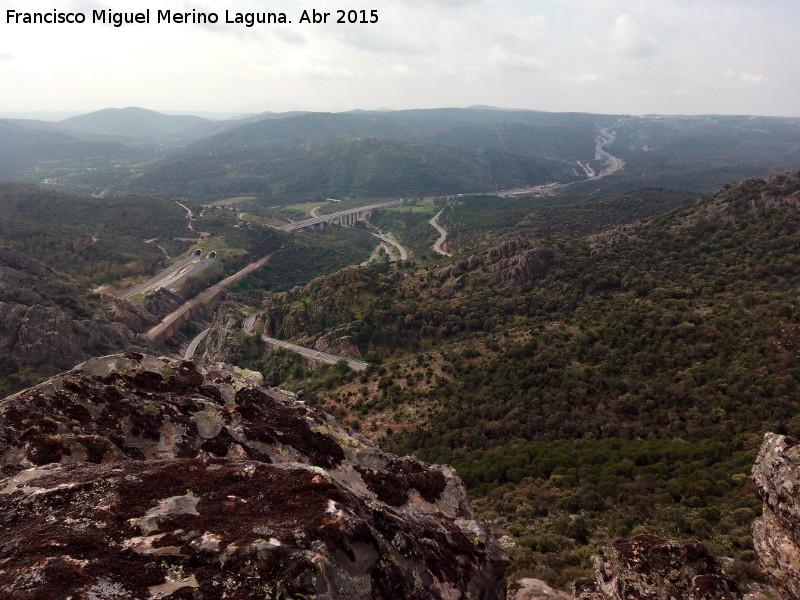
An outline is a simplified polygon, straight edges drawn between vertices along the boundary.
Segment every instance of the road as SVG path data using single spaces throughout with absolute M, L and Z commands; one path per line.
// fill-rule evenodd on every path
M 189 311 L 197 305 L 206 303 L 213 299 L 216 295 L 222 293 L 224 289 L 239 279 L 247 275 L 265 264 L 272 255 L 272 253 L 254 262 L 249 264 L 240 270 L 208 288 L 199 294 L 194 298 L 186 302 L 174 311 L 168 315 L 157 325 L 149 330 L 146 335 L 149 339 L 154 340 L 159 339 L 162 334 L 177 322 L 182 323 L 181 318 L 185 312 Z
M 281 226 L 280 229 L 289 232 L 295 231 L 324 223 L 329 222 L 341 217 L 379 208 L 383 208 L 400 205 L 403 201 L 399 199 L 340 211 L 329 214 L 317 216 Z
M 437 220 L 443 211 L 440 210 L 429 222 L 439 233 L 440 235 L 433 246 L 433 250 L 438 253 L 444 256 L 452 256 L 443 249 L 443 245 L 446 241 L 447 233 L 439 224 Z
M 209 252 L 204 259 L 202 256 L 202 250 L 196 249 L 190 256 L 179 261 L 161 272 L 146 282 L 123 294 L 123 297 L 129 298 L 148 291 L 160 288 L 167 288 L 173 291 L 177 289 L 179 285 L 189 277 L 209 266 L 216 258 L 216 252 Z
M 605 149 L 615 141 L 615 137 L 610 128 L 603 128 L 599 130 L 599 134 L 595 139 L 595 160 L 602 160 L 606 161 L 605 168 L 596 173 L 590 166 L 578 163 L 586 172 L 588 178 L 582 181 L 590 181 L 597 180 L 615 173 L 622 169 L 625 165 L 624 161 L 613 155 Z M 555 182 L 547 184 L 502 192 L 496 195 L 503 197 L 509 197 L 523 194 L 536 193 L 543 194 L 558 189 L 565 188 L 575 182 L 563 183 Z
M 192 223 L 193 217 L 193 211 L 188 207 L 180 202 L 175 202 L 187 211 L 187 215 L 188 223 L 187 228 L 192 231 L 196 233 Z
M 408 260 L 408 254 L 405 248 L 398 242 L 392 237 L 389 236 L 389 234 L 383 234 L 373 233 L 372 235 L 382 240 L 384 243 L 389 245 L 396 249 L 400 257 L 400 260 Z
M 206 338 L 210 331 L 210 328 L 206 328 L 197 335 L 189 344 L 184 352 L 183 358 L 186 360 L 192 359 L 200 343 Z
M 344 358 L 347 362 L 348 366 L 354 371 L 364 371 L 368 368 L 369 364 L 349 358 L 337 356 L 312 349 L 300 346 L 264 335 L 261 335 L 261 339 L 272 346 L 276 346 L 293 351 L 307 358 L 330 364 L 335 364 L 340 360 Z M 255 314 L 245 319 L 243 323 L 243 330 L 250 335 L 254 334 L 253 328 L 255 319 Z
M 596 160 L 605 160 L 609 167 L 589 179 L 590 180 L 595 180 L 612 174 L 620 170 L 624 165 L 624 161 L 614 156 L 605 150 L 605 147 L 611 144 L 615 141 L 615 135 L 610 132 L 609 128 L 604 128 L 600 130 L 600 134 L 596 139 Z
M 587 178 L 591 179 L 593 177 L 597 174 L 596 173 L 592 167 L 590 165 L 582 163 L 583 162 L 578 161 L 578 165 L 583 169 L 586 174 Z

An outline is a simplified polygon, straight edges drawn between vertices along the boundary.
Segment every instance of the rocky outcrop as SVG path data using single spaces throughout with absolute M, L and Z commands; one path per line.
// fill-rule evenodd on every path
M 130 353 L 92 360 L 0 402 L 0 452 L 5 477 L 0 482 L 0 587 L 9 600 L 36 597 L 177 599 L 314 598 L 327 599 L 504 599 L 503 576 L 508 560 L 491 533 L 473 519 L 463 486 L 452 469 L 386 454 L 366 440 L 341 428 L 331 417 L 277 391 L 260 386 L 260 375 L 225 365 L 195 363 Z
M 753 538 L 759 566 L 778 592 L 787 600 L 800 600 L 800 441 L 790 437 L 767 433 L 753 469 L 753 477 L 763 502 L 763 516 L 753 525 Z
M 642 227 L 642 222 L 638 221 L 632 223 L 620 225 L 587 237 L 593 255 L 602 254 L 618 244 L 623 243 L 631 239 Z
M 516 238 L 504 242 L 487 250 L 458 260 L 450 265 L 435 270 L 433 276 L 447 287 L 450 281 L 459 278 L 465 273 L 469 273 L 471 277 L 486 277 L 489 285 L 519 285 L 526 282 L 534 281 L 544 276 L 557 262 L 557 256 L 553 248 L 522 238 Z
M 763 179 L 746 179 L 724 188 L 709 198 L 701 199 L 690 212 L 676 222 L 669 230 L 674 233 L 695 227 L 711 226 L 716 228 L 721 224 L 734 222 L 739 218 L 746 215 L 753 216 L 765 215 L 776 209 L 787 209 L 800 212 L 800 172 L 775 174 Z
M 126 301 L 86 290 L 70 279 L 39 262 L 15 251 L 0 247 L 0 389 L 19 389 L 20 375 L 52 375 L 90 357 L 124 349 L 149 349 L 151 345 L 139 333 L 156 322 L 151 315 L 136 308 Z
M 355 358 L 361 357 L 361 352 L 354 344 L 352 338 L 355 327 L 351 324 L 336 329 L 318 338 L 314 344 L 314 349 L 323 352 L 337 356 L 343 356 Z
M 525 578 L 514 583 L 509 589 L 507 600 L 571 600 L 571 596 L 564 592 L 554 589 L 541 580 L 529 578 Z
M 226 299 L 220 305 L 215 312 L 208 335 L 205 340 L 205 349 L 204 357 L 211 362 L 234 362 L 237 343 L 236 334 L 241 331 L 245 307 L 238 302 Z
M 596 578 L 578 580 L 573 585 L 573 595 L 576 600 L 670 600 L 678 598 L 685 600 L 739 600 L 741 595 L 735 583 L 725 574 L 716 558 L 709 553 L 702 544 L 694 540 L 676 541 L 667 541 L 651 535 L 639 535 L 632 538 L 615 540 L 608 553 L 592 557 Z
M 161 319 L 177 309 L 185 302 L 184 298 L 178 294 L 162 287 L 150 292 L 146 294 L 143 300 L 143 306 L 149 313 Z

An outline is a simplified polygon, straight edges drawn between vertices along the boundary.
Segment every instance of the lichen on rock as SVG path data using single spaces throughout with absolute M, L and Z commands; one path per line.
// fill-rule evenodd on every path
M 763 502 L 763 516 L 753 524 L 753 540 L 759 566 L 776 590 L 787 600 L 800 600 L 800 440 L 767 432 L 753 469 L 753 477 Z
M 739 600 L 741 595 L 735 583 L 724 573 L 718 560 L 706 550 L 704 546 L 695 540 L 669 541 L 650 535 L 638 535 L 631 538 L 622 538 L 614 541 L 609 551 L 593 558 L 595 579 L 582 579 L 574 582 L 572 592 L 576 600 L 671 600 L 679 598 L 683 600 Z
M 9 600 L 36 598 L 247 599 L 281 598 L 364 599 L 424 598 L 492 600 L 505 598 L 503 575 L 509 561 L 492 534 L 473 518 L 462 484 L 452 469 L 386 454 L 367 440 L 344 429 L 331 417 L 277 391 L 264 388 L 257 377 L 225 364 L 203 364 L 130 353 L 95 359 L 0 402 L 0 560 L 0 586 Z

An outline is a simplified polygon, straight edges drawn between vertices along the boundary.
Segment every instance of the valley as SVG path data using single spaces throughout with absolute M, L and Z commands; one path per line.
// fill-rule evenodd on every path
M 131 109 L 95 113 L 53 124 L 0 120 L 0 176 L 12 183 L 0 183 L 0 390 L 13 393 L 94 356 L 117 353 L 185 356 L 206 366 L 224 362 L 296 397 L 308 411 L 333 414 L 349 431 L 400 455 L 453 466 L 466 486 L 477 520 L 491 527 L 513 559 L 508 578 L 535 577 L 562 588 L 591 573 L 591 558 L 616 538 L 652 534 L 668 539 L 695 538 L 724 560 L 727 574 L 745 585 L 762 583 L 750 526 L 763 509 L 749 474 L 765 432 L 800 436 L 797 397 L 800 317 L 795 305 L 799 280 L 800 122 L 775 117 L 598 115 L 476 108 L 376 112 L 271 114 L 218 122 Z

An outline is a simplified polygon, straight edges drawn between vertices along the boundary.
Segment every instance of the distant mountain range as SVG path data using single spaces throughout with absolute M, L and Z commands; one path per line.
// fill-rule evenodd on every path
M 800 120 L 741 116 L 633 116 L 546 112 L 477 106 L 467 108 L 354 111 L 339 113 L 270 112 L 219 121 L 188 115 L 168 115 L 141 108 L 107 109 L 54 122 L 25 119 L 0 119 L 0 179 L 47 183 L 71 192 L 115 194 L 133 191 L 204 201 L 239 195 L 254 196 L 271 205 L 334 195 L 446 194 L 495 191 L 502 188 L 574 180 L 576 193 L 618 193 L 655 185 L 706 193 L 730 181 L 797 168 L 800 163 Z M 592 169 L 601 169 L 602 161 L 595 158 L 595 139 L 601 128 L 612 128 L 617 140 L 607 149 L 627 163 L 614 177 L 580 183 Z

